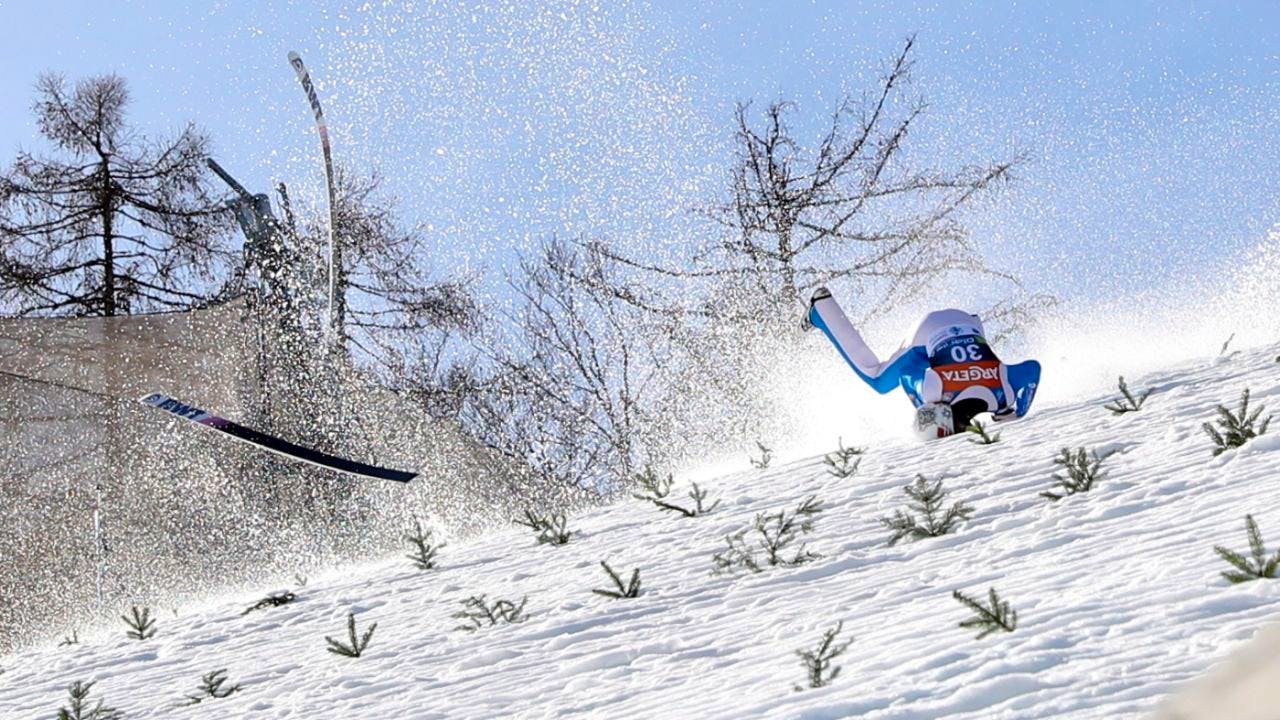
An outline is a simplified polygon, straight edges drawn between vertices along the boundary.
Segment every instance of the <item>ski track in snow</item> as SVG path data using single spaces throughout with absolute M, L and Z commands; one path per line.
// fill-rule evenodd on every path
M 93 694 L 132 718 L 523 718 L 608 717 L 961 719 L 1146 717 L 1164 695 L 1208 669 L 1275 616 L 1280 583 L 1261 581 L 1232 586 L 1218 575 L 1226 566 L 1211 550 L 1215 543 L 1245 551 L 1244 514 L 1253 512 L 1271 548 L 1280 545 L 1280 510 L 1275 505 L 1280 432 L 1215 458 L 1200 427 L 1220 401 L 1234 408 L 1246 385 L 1257 402 L 1280 411 L 1273 347 L 1130 378 L 1133 389 L 1156 388 L 1143 411 L 1115 417 L 1101 407 L 1108 395 L 1036 410 L 1028 419 L 1002 427 L 1000 443 L 982 447 L 961 436 L 929 444 L 872 447 L 852 479 L 832 478 L 819 457 L 777 468 L 739 472 L 705 485 L 723 504 L 709 516 L 686 520 L 633 499 L 570 518 L 577 535 L 566 547 L 536 546 L 528 529 L 514 527 L 444 547 L 437 571 L 417 572 L 401 557 L 314 577 L 292 605 L 240 615 L 258 596 L 223 597 L 188 609 L 155 608 L 159 633 L 146 643 L 125 639 L 122 625 L 84 634 L 77 646 L 32 648 L 0 659 L 0 718 L 52 718 L 73 680 L 96 680 Z M 791 507 L 812 493 L 826 502 L 808 546 L 823 557 L 807 565 L 736 578 L 712 576 L 711 558 L 726 534 L 747 525 L 757 512 Z M 955 535 L 891 547 L 877 519 L 906 504 L 901 490 L 918 473 L 944 477 L 950 500 L 964 499 L 977 510 Z M 1037 496 L 1051 486 L 1052 458 L 1067 444 L 1107 452 L 1106 476 L 1093 491 L 1052 503 Z M 979 640 L 956 624 L 969 615 L 950 595 L 956 588 L 981 598 L 993 584 L 1019 613 L 1019 629 Z M 815 648 L 823 631 L 841 619 L 854 642 L 840 659 L 841 675 L 825 689 L 792 691 L 805 678 L 795 650 Z M 469 633 L 454 630 L 462 600 L 481 592 L 491 599 L 528 597 L 528 621 Z M 379 623 L 365 657 L 353 660 L 326 653 L 324 635 L 345 638 L 347 612 L 355 612 L 360 629 Z M 180 708 L 203 674 L 222 667 L 244 690 L 228 698 Z M 638 600 L 610 600 L 589 591 L 609 586 L 601 559 L 626 576 L 639 565 L 644 589 Z

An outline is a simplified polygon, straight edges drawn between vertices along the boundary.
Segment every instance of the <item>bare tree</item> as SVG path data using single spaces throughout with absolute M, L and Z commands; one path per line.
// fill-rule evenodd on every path
M 0 183 L 0 307 L 19 315 L 114 315 L 198 306 L 227 293 L 239 276 L 240 262 L 226 243 L 231 220 L 214 199 L 206 182 L 207 138 L 191 124 L 170 141 L 152 141 L 129 127 L 124 119 L 129 100 L 126 82 L 115 74 L 83 79 L 70 89 L 60 75 L 44 75 L 38 80 L 33 108 L 40 133 L 57 151 L 49 157 L 21 151 Z
M 342 345 L 359 359 L 383 370 L 398 381 L 417 376 L 438 384 L 438 376 L 447 372 L 447 351 L 454 336 L 475 328 L 477 309 L 470 295 L 468 278 L 434 279 L 425 260 L 429 254 L 425 237 L 418 228 L 405 228 L 399 219 L 396 201 L 383 192 L 384 179 L 376 171 L 362 176 L 344 168 L 338 168 L 335 241 L 342 245 L 342 261 L 337 282 L 336 313 Z M 322 251 L 322 228 L 314 223 L 303 230 L 318 265 Z
M 902 149 L 926 110 L 924 102 L 905 94 L 911 75 L 914 38 L 909 38 L 893 60 L 875 92 L 857 101 L 846 97 L 835 110 L 822 138 L 808 150 L 786 122 L 794 106 L 784 100 L 767 106 L 759 123 L 753 118 L 750 103 L 739 104 L 735 114 L 736 155 L 726 199 L 701 211 L 725 231 L 720 238 L 699 248 L 689 269 L 642 262 L 603 248 L 608 257 L 633 269 L 684 279 L 716 280 L 717 291 L 735 301 L 725 305 L 751 316 L 793 315 L 812 288 L 839 281 L 851 283 L 860 296 L 877 298 L 863 306 L 880 310 L 910 297 L 949 272 L 961 270 L 998 275 L 985 267 L 957 216 L 959 210 L 1007 178 L 1017 159 L 945 170 L 912 167 Z M 645 295 L 633 286 L 612 289 L 623 300 L 640 302 Z
M 403 229 L 398 221 L 395 201 L 382 193 L 383 179 L 377 172 L 358 177 L 349 172 L 339 172 L 338 179 L 337 235 L 343 247 L 344 263 L 339 285 L 343 301 L 342 313 L 344 333 L 359 345 L 362 337 L 375 338 L 379 331 L 420 332 L 435 329 L 465 330 L 473 327 L 475 309 L 465 282 L 458 280 L 431 280 L 421 261 L 428 253 L 423 235 L 416 229 Z
M 519 275 L 509 280 L 522 306 L 507 315 L 510 334 L 490 339 L 484 351 L 493 367 L 490 374 L 477 384 L 463 416 L 469 427 L 489 445 L 528 464 L 548 483 L 608 492 L 648 460 L 653 449 L 645 442 L 654 420 L 647 411 L 655 405 L 655 395 L 670 388 L 662 381 L 671 331 L 652 315 L 593 290 L 593 283 L 608 283 L 604 257 L 556 240 L 545 244 L 537 258 L 521 261 Z

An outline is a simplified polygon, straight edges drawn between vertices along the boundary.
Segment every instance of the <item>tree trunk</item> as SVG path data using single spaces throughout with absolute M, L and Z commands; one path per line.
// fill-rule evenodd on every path
M 101 213 L 103 236 L 103 295 L 102 300 L 103 316 L 116 316 L 116 283 L 114 263 L 114 240 L 113 231 L 114 211 L 112 197 L 111 177 L 108 161 L 104 158 L 101 164 L 102 182 L 99 213 Z
M 349 287 L 347 274 L 344 268 L 342 248 L 339 239 L 335 236 L 333 254 L 333 270 L 336 276 L 335 283 L 333 318 L 335 343 L 341 354 L 345 356 L 349 353 L 349 335 L 346 325 L 347 294 Z

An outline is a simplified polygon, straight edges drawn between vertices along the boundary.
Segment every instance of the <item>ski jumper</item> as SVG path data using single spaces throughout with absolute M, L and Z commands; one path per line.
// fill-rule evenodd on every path
M 931 312 L 924 317 L 908 341 L 886 360 L 879 360 L 832 297 L 823 297 L 815 301 L 809 312 L 809 321 L 824 333 L 859 377 L 879 393 L 885 394 L 900 386 L 916 407 L 929 403 L 955 404 L 967 400 L 981 400 L 997 420 L 1024 416 L 1032 403 L 1041 373 L 1040 363 L 1032 360 L 1009 366 L 1000 361 L 987 343 L 980 318 L 960 310 L 950 309 Z

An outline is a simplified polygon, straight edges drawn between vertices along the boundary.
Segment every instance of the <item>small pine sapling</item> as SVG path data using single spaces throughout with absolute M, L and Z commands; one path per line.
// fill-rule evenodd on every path
M 411 544 L 412 550 L 410 554 L 406 555 L 417 569 L 424 571 L 434 569 L 438 552 L 445 544 L 435 544 L 432 539 L 432 530 L 428 529 L 424 531 L 419 521 L 415 519 L 413 534 L 405 536 L 405 540 Z
M 760 453 L 760 458 L 752 457 L 749 458 L 751 465 L 756 468 L 762 470 L 768 468 L 771 462 L 772 456 L 772 450 L 759 441 L 755 441 Z
M 970 629 L 980 629 L 976 639 L 980 640 L 997 631 L 1013 632 L 1017 625 L 1017 613 L 1012 609 L 1007 601 L 1002 601 L 994 588 L 989 588 L 989 607 L 983 605 L 976 600 L 965 595 L 958 590 L 953 592 L 953 598 L 973 611 L 975 616 L 960 622 L 959 627 Z
M 634 482 L 644 493 L 631 493 L 637 499 L 651 501 L 664 499 L 670 494 L 674 480 L 673 475 L 669 474 L 664 477 L 660 476 L 651 466 L 646 465 L 643 471 L 635 476 Z
M 197 690 L 197 694 L 187 696 L 187 705 L 194 705 L 210 699 L 223 699 L 242 689 L 242 685 L 227 685 L 227 673 L 225 669 L 212 671 L 202 676 L 201 682 Z
M 376 622 L 370 625 L 362 636 L 357 637 L 356 625 L 354 613 L 349 613 L 348 620 L 349 642 L 345 643 L 335 640 L 328 636 L 324 638 L 328 644 L 327 651 L 345 657 L 358 658 L 362 656 L 377 626 Z
M 100 699 L 93 707 L 89 707 L 88 696 L 94 683 L 77 681 L 68 686 L 69 702 L 70 707 L 60 708 L 56 716 L 57 720 L 122 720 L 124 716 L 123 712 L 104 705 L 104 701 Z
M 271 593 L 259 600 L 242 612 L 242 616 L 258 610 L 272 608 L 282 606 L 294 602 L 297 598 L 295 594 L 289 591 Z
M 694 502 L 693 508 L 687 508 L 661 499 L 649 498 L 661 510 L 675 512 L 690 518 L 702 516 L 710 512 L 720 505 L 720 499 L 707 506 L 703 505 L 707 495 L 706 491 L 699 488 L 696 483 L 691 483 L 692 487 L 689 496 Z
M 592 593 L 616 599 L 629 599 L 638 597 L 640 589 L 640 572 L 638 568 L 634 569 L 629 581 L 625 585 L 620 577 L 605 561 L 601 561 L 601 565 L 618 590 L 611 590 L 593 589 Z
M 1086 454 L 1085 448 L 1081 447 L 1074 453 L 1068 448 L 1062 448 L 1059 457 L 1053 460 L 1054 464 L 1059 466 L 1066 472 L 1065 476 L 1054 474 L 1055 488 L 1061 489 L 1059 492 L 1047 491 L 1041 492 L 1040 496 L 1053 501 L 1059 500 L 1067 496 L 1091 490 L 1096 482 L 1104 477 L 1101 467 L 1104 458 L 1098 456 L 1096 452 Z
M 716 574 L 729 573 L 742 569 L 755 573 L 762 572 L 766 567 L 797 566 L 822 557 L 807 550 L 804 543 L 800 542 L 793 554 L 789 549 L 804 535 L 812 531 L 816 515 L 823 511 L 820 500 L 814 496 L 810 496 L 789 513 L 785 510 L 774 513 L 758 513 L 751 527 L 726 536 L 727 548 L 712 555 Z M 746 540 L 752 530 L 758 537 L 758 545 L 752 545 Z M 759 552 L 764 554 L 763 562 L 756 557 Z
M 720 504 L 718 500 L 708 507 L 703 504 L 708 494 L 694 483 L 689 496 L 694 502 L 693 508 L 687 508 L 666 500 L 671 492 L 674 481 L 673 475 L 659 476 L 649 465 L 644 471 L 636 476 L 634 481 L 644 492 L 631 494 L 634 498 L 650 502 L 660 509 L 678 513 L 686 517 L 697 517 L 708 513 Z
M 755 573 L 764 571 L 756 557 L 756 550 L 745 540 L 750 529 L 745 529 L 725 536 L 726 548 L 714 554 L 712 559 L 715 567 L 714 574 L 727 574 L 739 569 L 743 569 Z M 756 524 L 758 525 L 764 515 L 757 515 Z
M 537 515 L 530 509 L 526 509 L 524 518 L 519 518 L 514 521 L 516 524 L 528 527 L 536 532 L 538 544 L 563 545 L 568 543 L 573 533 L 567 529 L 567 516 L 563 513 L 556 513 L 545 517 Z
M 156 634 L 155 620 L 151 618 L 149 608 L 133 606 L 130 615 L 121 615 L 122 619 L 129 628 L 126 634 L 131 639 L 142 641 L 149 639 Z
M 811 495 L 797 505 L 795 512 L 796 516 L 804 518 L 805 528 L 806 532 L 811 531 L 817 515 L 826 510 L 822 505 L 822 501 L 814 495 Z
M 839 622 L 835 627 L 826 631 L 816 650 L 797 650 L 796 654 L 800 657 L 807 672 L 808 687 L 814 689 L 826 686 L 838 676 L 840 671 L 840 666 L 832 667 L 832 661 L 844 653 L 852 643 L 852 639 L 840 644 L 836 644 L 836 639 L 842 630 L 843 622 Z M 804 690 L 801 686 L 797 685 L 793 687 L 797 691 Z
M 1219 417 L 1217 421 L 1222 430 L 1214 428 L 1211 422 L 1205 422 L 1202 426 L 1215 445 L 1213 455 L 1217 456 L 1229 449 L 1240 447 L 1253 438 L 1264 435 L 1273 416 L 1269 415 L 1258 424 L 1257 423 L 1266 406 L 1260 406 L 1250 413 L 1249 408 L 1250 391 L 1246 387 L 1242 394 L 1240 406 L 1238 413 L 1233 413 L 1224 405 L 1220 404 L 1215 407 Z
M 824 462 L 828 467 L 827 473 L 838 478 L 847 478 L 853 476 L 857 471 L 862 460 L 862 456 L 865 452 L 865 448 L 855 447 L 844 448 L 842 438 L 838 438 L 838 449 L 824 456 Z
M 977 444 L 986 445 L 990 445 L 999 442 L 1000 438 L 1000 433 L 996 433 L 992 434 L 988 432 L 988 427 L 976 420 L 973 420 L 966 430 L 978 437 L 972 440 Z
M 914 514 L 898 509 L 892 517 L 881 518 L 881 523 L 893 533 L 888 544 L 892 547 L 905 538 L 918 539 L 941 536 L 950 533 L 958 524 L 972 517 L 973 509 L 962 501 L 958 501 L 944 511 L 943 506 L 947 493 L 942 487 L 941 479 L 930 482 L 922 475 L 917 475 L 915 482 L 902 488 L 910 499 L 908 507 Z
M 464 609 L 456 613 L 452 617 L 464 620 L 466 624 L 460 625 L 454 629 L 469 632 L 473 632 L 485 627 L 491 627 L 500 624 L 512 624 L 521 622 L 527 617 L 523 613 L 527 600 L 527 595 L 518 604 L 505 600 L 498 600 L 491 605 L 486 600 L 484 595 L 470 597 L 464 604 Z
M 1246 526 L 1252 559 L 1245 557 L 1241 554 L 1222 546 L 1215 546 L 1214 549 L 1219 556 L 1236 568 L 1236 571 L 1225 571 L 1220 574 L 1233 585 L 1258 579 L 1274 579 L 1280 564 L 1280 551 L 1271 556 L 1267 554 L 1260 531 L 1252 515 L 1246 515 Z
M 1123 376 L 1119 376 L 1118 388 L 1122 396 L 1104 407 L 1115 415 L 1122 415 L 1131 412 L 1136 412 L 1140 410 L 1151 393 L 1153 389 L 1148 389 L 1139 396 L 1135 396 L 1130 390 Z
M 1219 356 L 1227 356 L 1227 352 L 1229 348 L 1231 343 L 1234 340 L 1235 334 L 1234 331 L 1227 339 L 1223 344 L 1220 350 Z
M 811 495 L 798 506 L 790 516 L 784 511 L 765 517 L 758 515 L 754 524 L 754 528 L 761 538 L 761 546 L 766 554 L 766 560 L 770 566 L 789 566 L 798 565 L 818 558 L 819 556 L 806 550 L 802 542 L 794 556 L 789 559 L 785 557 L 784 551 L 793 544 L 800 534 L 807 534 L 813 530 L 815 517 L 822 511 L 821 502 Z

